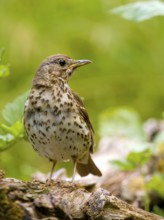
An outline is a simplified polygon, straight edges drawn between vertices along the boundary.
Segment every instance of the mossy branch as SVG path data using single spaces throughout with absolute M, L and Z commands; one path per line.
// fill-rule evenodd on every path
M 125 202 L 110 194 L 110 192 L 104 189 L 94 187 L 89 190 L 83 186 L 77 183 L 73 183 L 60 180 L 52 181 L 49 184 L 41 182 L 37 180 L 33 180 L 32 182 L 25 182 L 15 179 L 8 178 L 4 178 L 3 170 L 0 174 L 0 219 L 7 220 L 16 220 L 25 219 L 36 220 L 43 219 L 41 220 L 74 219 L 101 219 L 122 220 L 126 219 L 137 220 L 160 220 L 164 219 L 161 217 L 137 208 Z

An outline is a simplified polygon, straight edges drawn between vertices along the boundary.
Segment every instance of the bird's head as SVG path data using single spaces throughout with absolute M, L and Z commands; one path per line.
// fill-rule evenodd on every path
M 75 60 L 65 55 L 57 54 L 59 55 L 54 55 L 49 57 L 45 60 L 42 62 L 37 71 L 34 80 L 34 84 L 38 84 L 37 83 L 38 80 L 45 81 L 43 80 L 53 82 L 56 78 L 60 78 L 64 80 L 64 81 L 68 81 L 68 80 L 71 76 L 72 75 L 74 70 L 78 67 L 91 63 L 91 61 L 89 60 Z

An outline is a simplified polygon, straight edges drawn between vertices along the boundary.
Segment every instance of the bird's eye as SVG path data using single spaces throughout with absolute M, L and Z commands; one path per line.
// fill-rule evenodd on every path
M 66 62 L 64 59 L 60 59 L 59 62 L 60 65 L 63 66 L 67 63 Z

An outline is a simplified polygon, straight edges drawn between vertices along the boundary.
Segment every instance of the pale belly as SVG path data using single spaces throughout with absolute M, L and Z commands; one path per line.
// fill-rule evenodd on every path
M 73 112 L 68 113 L 64 112 L 58 115 L 51 112 L 46 113 L 44 112 L 32 112 L 28 121 L 25 125 L 26 131 L 30 142 L 35 150 L 39 152 L 39 154 L 48 158 L 55 161 L 75 159 L 77 161 L 83 163 L 87 163 L 89 154 L 89 150 L 91 143 L 91 135 L 85 123 L 81 123 L 81 120 L 77 113 Z

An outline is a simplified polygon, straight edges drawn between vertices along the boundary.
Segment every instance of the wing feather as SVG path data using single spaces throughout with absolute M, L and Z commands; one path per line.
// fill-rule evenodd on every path
M 90 121 L 89 116 L 85 108 L 83 101 L 81 99 L 76 93 L 72 92 L 73 95 L 76 102 L 77 102 L 78 106 L 79 113 L 85 122 L 86 122 L 87 126 L 91 133 L 92 143 L 91 147 L 90 148 L 90 152 L 93 153 L 94 141 L 94 130 Z

